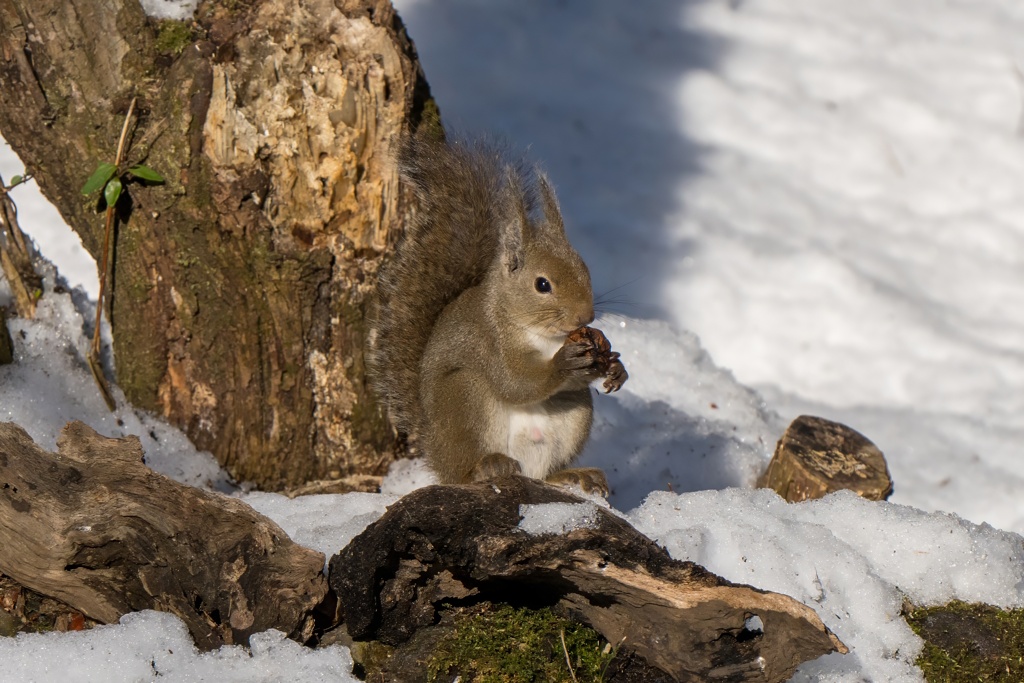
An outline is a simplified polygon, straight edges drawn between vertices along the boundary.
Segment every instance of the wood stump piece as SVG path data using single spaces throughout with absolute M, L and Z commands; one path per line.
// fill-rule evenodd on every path
M 842 424 L 814 416 L 800 416 L 792 422 L 780 440 L 767 469 L 758 482 L 757 487 L 773 489 L 789 502 L 820 498 L 833 491 L 848 489 L 869 500 L 885 500 L 892 492 L 893 486 L 884 456 L 874 444 L 860 433 Z
M 436 621 L 440 606 L 447 601 L 462 605 L 478 602 L 509 603 L 533 607 L 550 606 L 594 628 L 608 641 L 639 657 L 679 681 L 786 681 L 800 663 L 846 647 L 822 624 L 813 610 L 789 597 L 727 582 L 693 563 L 673 560 L 666 551 L 618 517 L 563 490 L 532 479 L 516 476 L 481 484 L 426 487 L 405 496 L 330 561 L 329 583 L 339 597 L 349 635 L 358 640 L 375 640 L 390 645 L 401 644 Z M 532 534 L 520 528 L 522 504 L 572 503 L 581 505 L 580 524 L 559 533 Z
M 112 623 L 131 610 L 155 609 L 176 614 L 186 623 L 198 647 L 209 650 L 229 643 L 247 643 L 250 635 L 273 627 L 304 641 L 313 630 L 311 611 L 322 602 L 327 590 L 322 571 L 325 558 L 321 553 L 296 545 L 279 526 L 237 499 L 184 485 L 146 468 L 139 440 L 133 436 L 115 439 L 103 437 L 81 422 L 71 422 L 62 430 L 56 455 L 42 450 L 19 425 L 0 422 L 0 571 L 30 589 L 62 601 L 99 622 Z

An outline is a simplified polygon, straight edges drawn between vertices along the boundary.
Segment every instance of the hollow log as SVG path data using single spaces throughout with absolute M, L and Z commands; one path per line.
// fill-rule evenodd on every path
M 835 651 L 847 651 L 810 608 L 788 597 L 725 581 L 695 564 L 672 560 L 666 551 L 615 515 L 553 486 L 518 476 L 489 483 L 454 487 L 435 486 L 419 489 L 400 500 L 330 561 L 329 583 L 339 597 L 349 635 L 358 640 L 372 640 L 395 646 L 436 621 L 441 603 L 508 602 L 532 606 L 553 605 L 599 631 L 611 644 L 618 644 L 679 681 L 749 680 L 754 681 L 786 681 L 801 662 Z M 533 534 L 519 528 L 525 504 L 574 503 L 586 510 L 587 522 L 566 532 Z
M 62 601 L 101 623 L 112 623 L 131 610 L 154 609 L 174 613 L 184 621 L 200 649 L 211 649 L 227 643 L 246 643 L 251 635 L 273 627 L 303 641 L 311 635 L 313 624 L 311 613 L 327 593 L 322 554 L 295 544 L 280 527 L 235 498 L 183 485 L 146 468 L 139 440 L 134 435 L 118 439 L 103 438 L 82 422 L 71 422 L 62 430 L 56 455 L 40 449 L 23 429 L 12 423 L 0 423 L 0 572 L 30 589 Z

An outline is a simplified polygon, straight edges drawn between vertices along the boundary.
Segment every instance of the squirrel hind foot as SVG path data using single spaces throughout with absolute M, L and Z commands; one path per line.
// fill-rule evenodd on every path
M 548 476 L 544 481 L 562 487 L 578 487 L 588 494 L 597 494 L 606 498 L 610 492 L 606 476 L 600 468 L 569 468 L 554 473 Z

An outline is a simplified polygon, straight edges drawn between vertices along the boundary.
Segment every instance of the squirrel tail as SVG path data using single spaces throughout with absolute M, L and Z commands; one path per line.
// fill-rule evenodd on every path
M 415 190 L 418 209 L 389 263 L 380 271 L 375 304 L 371 310 L 367 348 L 368 378 L 394 425 L 405 434 L 414 434 L 420 425 L 419 386 L 420 363 L 433 327 L 444 308 L 465 290 L 480 283 L 494 260 L 499 246 L 498 207 L 503 189 L 507 189 L 511 173 L 522 181 L 530 175 L 524 162 L 512 160 L 504 147 L 490 142 L 452 142 L 417 134 L 401 140 L 397 157 L 401 179 Z M 527 196 L 523 203 L 533 204 Z

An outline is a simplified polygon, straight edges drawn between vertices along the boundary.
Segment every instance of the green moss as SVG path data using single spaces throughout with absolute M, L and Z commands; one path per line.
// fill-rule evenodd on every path
M 452 680 L 453 675 L 459 675 L 464 680 L 479 683 L 570 683 L 574 678 L 580 683 L 601 681 L 605 670 L 614 655 L 594 630 L 556 615 L 549 609 L 531 610 L 503 605 L 483 613 L 466 615 L 458 619 L 454 630 L 441 639 L 434 655 L 427 663 L 427 680 L 431 683 Z M 572 674 L 566 659 L 566 650 L 572 665 Z M 561 643 L 564 634 L 565 648 Z
M 201 264 L 201 260 L 197 256 L 184 254 L 180 254 L 175 257 L 175 264 L 180 268 L 185 269 L 197 266 Z
M 159 23 L 157 36 L 154 45 L 157 51 L 161 53 L 176 56 L 180 54 L 192 43 L 194 36 L 191 26 L 186 22 L 174 20 L 164 20 Z
M 912 629 L 925 640 L 925 647 L 916 663 L 922 670 L 928 683 L 953 683 L 986 681 L 1016 683 L 1024 680 L 1024 609 L 1004 610 L 988 605 L 955 601 L 946 605 L 935 607 L 908 609 L 905 616 Z
M 384 666 L 394 650 L 395 649 L 384 644 L 374 641 L 370 642 L 354 641 L 349 647 L 354 662 L 364 671 L 378 671 Z

